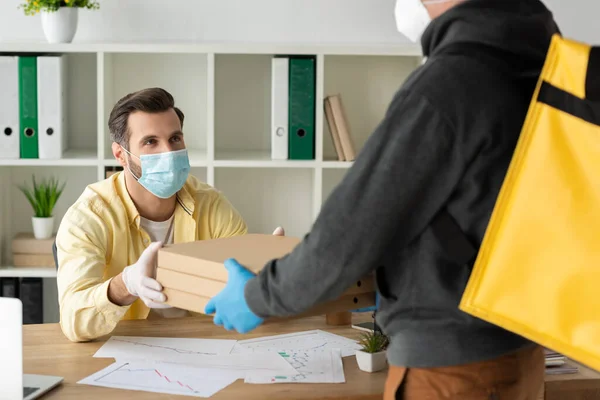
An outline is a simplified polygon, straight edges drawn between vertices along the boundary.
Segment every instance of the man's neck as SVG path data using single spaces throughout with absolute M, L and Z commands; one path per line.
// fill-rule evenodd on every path
M 131 175 L 128 171 L 125 171 L 125 181 L 127 190 L 133 202 L 141 217 L 145 218 L 152 221 L 159 222 L 168 220 L 173 214 L 176 206 L 176 195 L 168 199 L 162 199 L 155 196 L 142 187 Z

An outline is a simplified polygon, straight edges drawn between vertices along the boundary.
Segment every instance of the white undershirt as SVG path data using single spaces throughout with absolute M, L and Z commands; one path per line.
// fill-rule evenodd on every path
M 173 233 L 174 231 L 173 226 L 174 214 L 167 220 L 158 222 L 154 221 L 141 217 L 140 218 L 140 224 L 143 229 L 148 233 L 150 237 L 152 242 L 162 241 L 164 245 L 172 244 L 174 239 L 173 238 Z
M 167 220 L 158 222 L 146 219 L 140 216 L 140 225 L 148 234 L 153 242 L 161 241 L 165 245 L 173 244 L 174 240 L 174 214 Z M 168 309 L 151 309 L 152 312 L 165 318 L 171 318 L 182 317 L 188 315 L 188 311 L 177 308 L 170 308 Z

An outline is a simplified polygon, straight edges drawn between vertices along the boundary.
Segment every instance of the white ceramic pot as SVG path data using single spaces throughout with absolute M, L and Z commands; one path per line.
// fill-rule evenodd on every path
M 55 12 L 41 12 L 42 27 L 47 40 L 50 43 L 70 43 L 73 39 L 77 30 L 78 22 L 78 7 L 61 7 Z
M 32 222 L 33 226 L 34 236 L 37 239 L 47 239 L 53 237 L 54 223 L 54 217 L 44 218 L 32 217 Z
M 376 372 L 382 370 L 387 366 L 387 362 L 386 351 L 382 351 L 377 353 L 369 353 L 358 350 L 356 352 L 356 357 L 357 363 L 360 369 L 367 372 Z

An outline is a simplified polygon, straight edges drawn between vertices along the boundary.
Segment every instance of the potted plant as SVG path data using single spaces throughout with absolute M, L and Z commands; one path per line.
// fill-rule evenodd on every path
M 356 357 L 357 363 L 360 369 L 367 372 L 376 372 L 385 368 L 387 364 L 386 351 L 389 341 L 387 336 L 379 331 L 377 331 L 364 333 L 361 337 L 359 343 L 362 348 L 356 351 Z
M 46 38 L 49 43 L 70 43 L 75 35 L 78 23 L 78 8 L 94 9 L 98 9 L 99 5 L 97 1 L 93 0 L 26 0 L 20 5 L 26 15 L 32 15 L 41 14 L 42 26 Z
M 33 178 L 33 189 L 23 186 L 19 187 L 31 205 L 34 211 L 34 215 L 32 220 L 34 235 L 36 239 L 47 239 L 52 237 L 54 230 L 54 218 L 53 211 L 55 206 L 63 191 L 65 184 L 59 187 L 59 181 L 53 178 L 37 183 L 34 175 Z

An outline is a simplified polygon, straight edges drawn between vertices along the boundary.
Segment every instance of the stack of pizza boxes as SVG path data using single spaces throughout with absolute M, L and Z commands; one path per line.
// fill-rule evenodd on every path
M 234 258 L 242 265 L 257 274 L 270 260 L 282 257 L 291 252 L 301 240 L 295 237 L 258 234 L 247 234 L 247 235 L 191 242 L 166 246 L 160 249 L 158 255 L 156 280 L 163 286 L 169 305 L 194 312 L 204 314 L 205 307 L 209 300 L 225 288 L 229 274 L 223 264 L 229 258 Z M 298 317 L 327 314 L 353 310 L 375 305 L 375 286 L 373 276 L 370 275 L 355 283 L 338 298 L 326 303 L 320 304 Z

